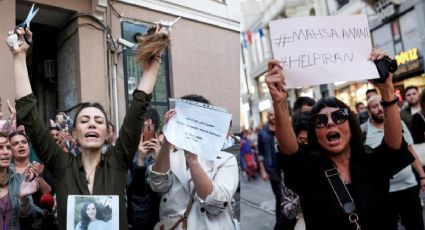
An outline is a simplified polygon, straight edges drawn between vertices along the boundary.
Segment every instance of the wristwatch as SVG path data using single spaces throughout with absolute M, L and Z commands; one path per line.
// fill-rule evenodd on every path
M 395 99 L 391 101 L 385 101 L 381 99 L 380 102 L 380 104 L 384 107 L 388 107 L 398 103 L 399 101 L 399 97 L 398 99 L 397 95 L 393 95 L 395 96 Z

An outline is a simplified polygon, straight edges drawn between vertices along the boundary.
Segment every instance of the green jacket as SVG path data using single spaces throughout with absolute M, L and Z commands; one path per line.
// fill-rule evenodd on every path
M 59 229 L 66 230 L 67 214 L 67 201 L 68 195 L 90 195 L 86 181 L 86 177 L 81 158 L 81 153 L 77 158 L 70 154 L 63 152 L 55 142 L 37 110 L 37 102 L 34 95 L 30 94 L 16 101 L 17 117 L 17 123 L 25 125 L 26 131 L 30 138 L 37 155 L 51 173 L 55 179 L 55 184 L 58 214 Z M 140 139 L 141 131 L 143 124 L 143 116 L 151 96 L 139 90 L 135 90 L 133 94 L 133 100 L 129 109 L 126 115 L 117 140 L 115 146 L 101 156 L 101 160 L 96 168 L 93 189 L 93 195 L 119 195 L 119 217 L 120 229 L 128 229 L 125 201 L 124 203 L 127 176 L 127 172 L 137 149 Z

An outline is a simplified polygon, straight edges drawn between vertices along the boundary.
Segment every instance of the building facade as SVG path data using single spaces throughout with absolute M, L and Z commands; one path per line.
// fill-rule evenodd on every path
M 272 0 L 265 0 L 259 1 L 249 0 L 241 1 L 242 14 L 241 23 L 242 27 L 241 40 L 241 116 L 241 124 L 244 128 L 261 126 L 266 120 L 268 109 L 272 107 L 271 100 L 267 87 L 264 80 L 267 69 L 267 61 L 272 58 L 272 54 L 269 31 L 269 21 L 284 18 L 306 16 L 322 16 L 328 14 L 328 7 L 326 1 L 314 0 L 303 0 L 299 1 L 291 0 L 286 1 Z M 318 99 L 324 96 L 328 96 L 333 95 L 333 84 L 326 84 L 326 85 L 303 87 L 289 90 L 289 103 L 291 107 L 298 96 L 307 96 Z
M 136 32 L 143 33 L 156 22 L 168 23 L 182 17 L 172 28 L 170 35 L 171 43 L 162 55 L 162 64 L 154 92 L 152 105 L 162 114 L 169 109 L 168 98 L 177 98 L 187 94 L 201 94 L 210 100 L 213 105 L 226 108 L 234 116 L 233 131 L 239 130 L 239 103 L 238 99 L 239 69 L 239 16 L 240 12 L 239 1 L 233 0 L 222 1 L 216 0 L 184 1 L 122 0 L 118 1 L 96 0 L 66 0 L 62 1 L 44 0 L 34 1 L 0 1 L 0 33 L 6 36 L 8 31 L 13 29 L 16 24 L 24 20 L 33 2 L 40 9 L 31 26 L 34 36 L 34 44 L 29 53 L 27 60 L 32 88 L 39 101 L 39 109 L 46 121 L 58 112 L 67 110 L 80 102 L 89 101 L 99 101 L 105 108 L 113 123 L 120 125 L 123 119 L 133 91 L 143 71 L 133 58 L 136 51 L 117 42 L 119 37 L 134 43 L 133 36 Z M 0 97 L 4 100 L 14 98 L 14 90 L 13 73 L 12 59 L 7 46 L 0 46 L 0 64 L 1 72 Z

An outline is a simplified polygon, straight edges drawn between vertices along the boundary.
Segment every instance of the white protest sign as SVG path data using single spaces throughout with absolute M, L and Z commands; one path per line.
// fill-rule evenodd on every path
M 370 79 L 379 77 L 376 67 L 368 58 L 372 50 L 370 33 L 366 15 L 350 15 L 348 16 L 331 16 L 291 18 L 272 21 L 269 23 L 270 27 L 271 41 L 274 59 L 280 61 L 286 80 L 287 88 L 291 88 L 343 81 Z
M 196 154 L 206 160 L 215 160 L 218 154 L 221 150 L 225 141 L 231 119 L 231 114 L 227 113 L 224 109 L 204 104 L 186 100 L 176 99 L 175 104 L 176 113 L 164 127 L 163 130 L 165 136 L 170 143 L 180 148 Z

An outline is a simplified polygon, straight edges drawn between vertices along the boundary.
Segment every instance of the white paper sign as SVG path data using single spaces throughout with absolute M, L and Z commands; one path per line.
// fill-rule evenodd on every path
M 67 214 L 67 230 L 81 230 L 83 226 L 88 226 L 87 230 L 88 229 L 97 230 L 112 230 L 119 229 L 119 196 L 115 195 L 94 195 L 90 196 L 82 195 L 68 195 Z
M 272 21 L 269 23 L 270 27 L 271 41 L 274 59 L 280 60 L 286 80 L 287 88 L 291 88 L 343 81 L 370 79 L 379 77 L 376 67 L 368 58 L 372 50 L 370 33 L 366 15 L 352 15 L 348 16 L 331 16 L 291 18 Z
M 231 120 L 231 114 L 227 113 L 224 109 L 200 103 L 184 100 L 176 99 L 176 103 L 175 108 L 177 112 L 169 122 L 164 126 L 163 131 L 165 136 L 170 143 L 180 148 L 196 154 L 206 160 L 214 160 L 217 156 L 224 144 Z

